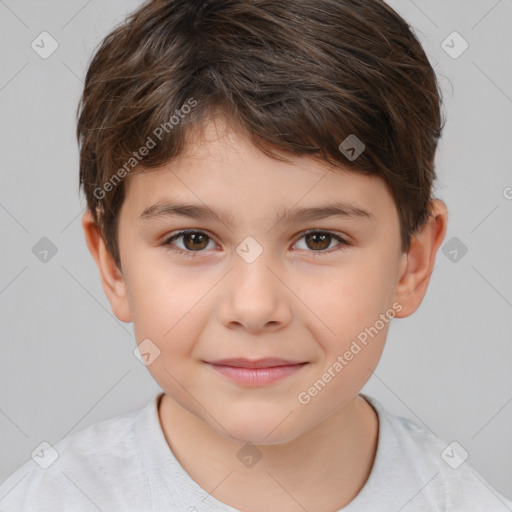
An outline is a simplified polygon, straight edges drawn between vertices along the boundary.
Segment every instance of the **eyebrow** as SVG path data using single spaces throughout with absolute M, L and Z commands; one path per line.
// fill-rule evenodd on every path
M 234 226 L 234 216 L 225 214 L 215 208 L 199 203 L 185 203 L 174 201 L 172 202 L 158 203 L 148 207 L 141 213 L 140 220 L 145 223 L 156 219 L 181 216 L 204 221 L 212 219 L 230 226 Z M 331 217 L 357 218 L 375 221 L 375 216 L 370 212 L 354 205 L 347 203 L 339 202 L 335 202 L 319 206 L 299 208 L 295 208 L 283 210 L 276 215 L 275 224 L 282 222 L 289 223 L 296 223 L 319 220 Z

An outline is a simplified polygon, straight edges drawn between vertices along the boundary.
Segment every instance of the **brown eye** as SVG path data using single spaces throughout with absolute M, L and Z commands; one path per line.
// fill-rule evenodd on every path
M 304 240 L 305 247 L 299 247 L 297 248 L 305 250 L 314 256 L 327 255 L 332 253 L 339 249 L 340 251 L 350 244 L 339 236 L 328 231 L 311 230 L 302 234 L 302 238 L 298 241 Z M 330 247 L 333 240 L 340 242 L 335 246 L 333 250 L 328 250 Z M 295 244 L 298 245 L 299 241 Z
M 305 236 L 306 244 L 310 249 L 319 250 L 325 250 L 329 248 L 332 237 L 333 236 L 327 233 L 318 232 L 309 233 Z
M 183 253 L 204 252 L 211 240 L 209 236 L 205 233 L 200 231 L 183 231 L 172 236 L 164 242 L 164 245 L 174 246 L 175 250 Z M 182 238 L 181 246 L 173 243 L 174 241 Z
M 202 233 L 198 232 L 194 232 L 190 233 L 183 234 L 183 243 L 186 248 L 190 250 L 200 250 L 205 248 L 208 244 L 208 236 Z

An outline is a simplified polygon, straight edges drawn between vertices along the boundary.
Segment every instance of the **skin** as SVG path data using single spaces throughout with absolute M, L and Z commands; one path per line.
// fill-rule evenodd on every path
M 137 344 L 148 337 L 161 353 L 147 368 L 165 393 L 159 405 L 160 424 L 170 447 L 185 470 L 208 494 L 242 511 L 295 512 L 309 510 L 330 512 L 346 506 L 362 489 L 370 473 L 377 447 L 378 419 L 374 409 L 358 394 L 376 367 L 385 344 L 389 322 L 306 404 L 300 403 L 297 394 L 308 390 L 349 348 L 360 332 L 375 324 L 381 314 L 393 309 L 397 318 L 410 316 L 419 306 L 427 290 L 438 249 L 446 234 L 447 208 L 441 200 L 431 202 L 432 220 L 414 234 L 410 251 L 401 254 L 399 219 L 395 204 L 382 179 L 332 167 L 308 157 L 295 157 L 292 164 L 269 158 L 255 148 L 242 131 L 219 118 L 208 123 L 203 130 L 192 133 L 185 153 L 155 171 L 129 176 L 119 219 L 119 242 L 122 270 L 116 267 L 88 211 L 81 218 L 87 243 L 99 269 L 102 285 L 118 320 L 133 323 Z M 292 375 L 271 384 L 249 388 L 227 379 L 204 362 L 228 357 L 279 357 L 308 364 Z M 213 206 L 235 219 L 232 226 L 219 221 L 170 217 L 143 223 L 139 217 L 144 208 L 171 197 Z M 322 205 L 336 200 L 349 202 L 374 214 L 374 219 L 333 217 L 300 223 L 275 223 L 276 213 L 282 209 Z M 163 245 L 175 233 L 192 227 L 208 235 L 199 251 L 185 236 L 174 240 L 174 246 Z M 250 235 L 264 250 L 250 265 L 235 250 Z M 236 454 L 247 442 L 259 449 L 262 458 L 250 468 L 242 464 Z M 306 229 L 329 231 L 351 243 L 343 246 L 334 236 L 322 244 L 303 235 Z M 196 253 L 196 258 L 186 258 L 169 247 Z

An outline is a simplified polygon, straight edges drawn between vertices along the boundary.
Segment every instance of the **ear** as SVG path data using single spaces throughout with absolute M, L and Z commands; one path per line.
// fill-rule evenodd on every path
M 437 251 L 446 235 L 448 215 L 445 203 L 436 199 L 431 202 L 429 206 L 432 215 L 424 225 L 412 235 L 411 245 L 408 253 L 402 253 L 399 272 L 399 278 L 394 299 L 402 305 L 402 310 L 396 313 L 396 317 L 407 317 L 416 311 L 420 305 L 426 293 L 434 265 Z
M 94 221 L 92 214 L 88 208 L 82 217 L 82 224 L 87 245 L 98 267 L 103 289 L 111 305 L 113 312 L 118 319 L 124 322 L 131 322 L 132 318 L 127 299 L 126 284 L 122 274 L 108 250 L 98 227 Z

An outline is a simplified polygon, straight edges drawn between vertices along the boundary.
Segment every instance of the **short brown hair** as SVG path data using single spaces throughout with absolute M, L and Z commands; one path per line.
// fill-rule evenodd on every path
M 117 216 L 124 197 L 123 177 L 128 174 L 127 164 L 141 172 L 164 164 L 184 150 L 186 131 L 203 123 L 219 108 L 251 137 L 252 142 L 268 156 L 284 160 L 273 149 L 300 155 L 309 155 L 340 167 L 381 177 L 386 183 L 398 208 L 402 251 L 409 250 L 412 233 L 428 219 L 434 176 L 435 151 L 443 128 L 441 92 L 434 71 L 420 43 L 409 25 L 383 0 L 154 0 L 145 2 L 103 40 L 90 63 L 78 109 L 77 137 L 80 149 L 80 178 L 89 208 L 116 263 L 121 268 L 117 234 Z M 366 147 L 358 157 L 352 160 L 338 147 L 349 135 L 356 136 Z M 133 154 L 152 139 L 156 144 L 139 161 Z M 157 144 L 153 135 L 159 126 L 161 136 Z

